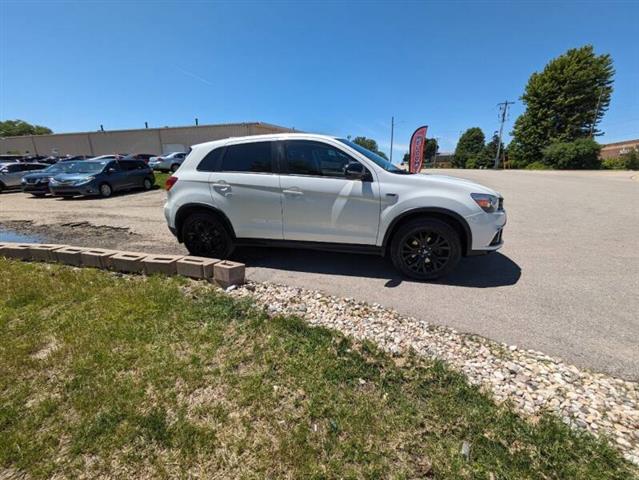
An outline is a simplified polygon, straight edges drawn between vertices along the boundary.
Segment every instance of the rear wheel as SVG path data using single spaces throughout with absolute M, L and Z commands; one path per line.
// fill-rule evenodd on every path
M 106 198 L 110 197 L 113 193 L 112 188 L 108 183 L 104 183 L 100 185 L 99 189 L 101 197 Z
M 233 245 L 231 237 L 224 225 L 214 216 L 206 213 L 194 213 L 185 220 L 182 229 L 182 238 L 187 249 L 191 255 L 223 259 L 227 258 L 233 250 Z
M 424 218 L 411 221 L 401 227 L 393 237 L 391 245 L 391 258 L 395 267 L 408 277 L 420 280 L 426 280 L 435 279 L 449 274 L 457 265 L 461 257 L 461 243 L 458 233 L 448 224 L 440 220 Z
M 172 172 L 176 172 L 178 169 L 180 165 L 178 164 L 172 164 L 170 168 L 171 173 Z

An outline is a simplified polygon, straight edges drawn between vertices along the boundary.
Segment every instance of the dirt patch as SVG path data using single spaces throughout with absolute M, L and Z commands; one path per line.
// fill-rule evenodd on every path
M 32 221 L 2 221 L 2 227 L 20 234 L 37 236 L 47 243 L 56 243 L 105 248 L 119 248 L 132 242 L 141 241 L 141 236 L 132 232 L 127 228 L 102 225 L 94 225 L 87 221 L 46 224 L 38 224 Z

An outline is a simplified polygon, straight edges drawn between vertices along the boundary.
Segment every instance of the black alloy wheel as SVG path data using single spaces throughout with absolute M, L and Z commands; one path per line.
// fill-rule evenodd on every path
M 431 219 L 417 219 L 402 226 L 394 236 L 391 246 L 391 257 L 394 264 L 401 272 L 410 277 L 420 280 L 435 279 L 444 276 L 453 270 L 461 258 L 461 245 L 458 233 L 448 224 L 439 220 Z
M 188 217 L 183 225 L 182 234 L 185 246 L 191 255 L 223 259 L 227 258 L 233 250 L 232 240 L 224 225 L 213 216 L 205 213 L 196 213 Z

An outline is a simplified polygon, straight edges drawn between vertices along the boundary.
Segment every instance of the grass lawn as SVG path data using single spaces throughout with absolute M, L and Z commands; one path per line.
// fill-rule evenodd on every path
M 154 171 L 155 181 L 155 185 L 160 188 L 164 189 L 165 187 L 165 183 L 167 179 L 171 174 L 157 171 L 155 173 Z
M 178 278 L 121 277 L 101 271 L 0 260 L 0 478 L 24 472 L 32 477 L 118 476 L 126 478 L 188 476 L 224 478 L 377 478 L 570 479 L 631 478 L 635 472 L 614 450 L 589 435 L 575 433 L 549 416 L 529 424 L 495 403 L 441 364 L 414 358 L 392 358 L 368 344 L 357 344 L 329 330 L 309 327 L 300 319 L 289 317 L 270 319 L 256 307 Z M 471 445 L 468 459 L 459 452 L 465 440 Z

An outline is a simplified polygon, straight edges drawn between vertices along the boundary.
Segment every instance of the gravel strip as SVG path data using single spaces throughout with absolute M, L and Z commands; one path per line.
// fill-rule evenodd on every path
M 471 383 L 486 388 L 498 403 L 508 400 L 518 412 L 528 416 L 534 416 L 544 411 L 555 413 L 566 423 L 576 428 L 585 429 L 597 436 L 606 435 L 618 446 L 628 460 L 639 466 L 639 384 L 580 369 L 533 350 L 525 350 L 472 335 L 460 333 L 453 329 L 432 325 L 425 321 L 401 315 L 376 303 L 371 305 L 348 298 L 329 296 L 317 291 L 266 283 L 249 283 L 242 286 L 226 289 L 229 294 L 236 297 L 250 296 L 263 306 L 270 315 L 289 314 L 300 316 L 311 324 L 332 328 L 357 339 L 373 341 L 383 349 L 395 355 L 411 350 L 427 357 L 439 359 L 466 375 Z

